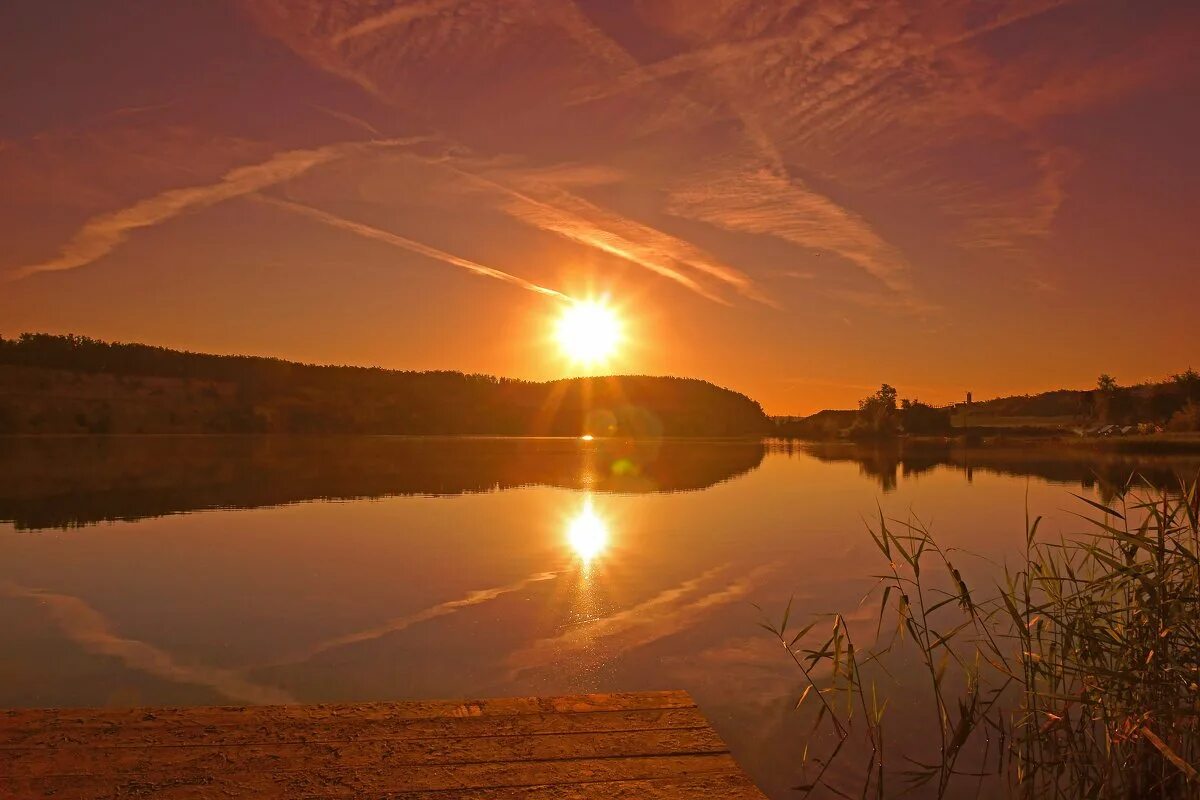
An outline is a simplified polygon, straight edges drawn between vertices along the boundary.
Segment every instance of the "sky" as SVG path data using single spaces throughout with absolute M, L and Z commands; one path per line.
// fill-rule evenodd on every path
M 154 0 L 5 0 L 0 14 L 0 333 L 65 332 L 209 352 L 271 355 L 310 362 L 459 370 L 541 380 L 578 373 L 553 342 L 554 322 L 571 299 L 604 298 L 621 316 L 625 338 L 605 372 L 695 376 L 744 392 L 778 415 L 849 406 L 884 381 L 927 403 L 1091 385 L 1101 371 L 1129 384 L 1200 365 L 1195 308 L 1200 292 L 1200 4 L 1187 0 L 223 0 L 183 3 Z

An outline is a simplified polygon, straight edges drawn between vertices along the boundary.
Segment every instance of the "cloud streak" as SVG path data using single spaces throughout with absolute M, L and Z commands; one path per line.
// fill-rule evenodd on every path
M 473 591 L 462 597 L 435 605 L 417 612 L 390 620 L 382 624 L 328 639 L 318 643 L 304 652 L 279 664 L 291 664 L 307 661 L 325 652 L 352 645 L 377 640 L 402 631 L 416 625 L 453 614 L 465 609 L 494 600 L 504 595 L 520 591 L 534 584 L 558 578 L 559 573 L 555 572 L 534 573 L 525 579 L 502 586 Z
M 252 682 L 234 671 L 213 667 L 182 663 L 170 654 L 147 643 L 117 635 L 103 616 L 80 598 L 11 584 L 0 584 L 0 593 L 11 597 L 35 601 L 53 620 L 66 637 L 91 654 L 115 658 L 131 669 L 168 681 L 207 687 L 234 701 L 266 705 L 296 703 L 296 699 L 281 689 Z
M 705 282 L 714 281 L 751 299 L 770 304 L 749 276 L 739 269 L 720 262 L 689 242 L 590 202 L 547 178 L 553 171 L 508 169 L 476 172 L 467 167 L 443 161 L 442 165 L 464 180 L 469 187 L 498 197 L 498 207 L 511 217 L 535 228 L 557 234 L 577 243 L 633 264 L 674 282 L 707 299 L 723 304 L 730 302 Z M 569 183 L 574 173 L 565 169 L 561 172 Z
M 142 200 L 128 207 L 91 218 L 64 244 L 56 258 L 12 269 L 6 276 L 11 280 L 18 280 L 40 273 L 70 270 L 86 266 L 108 255 L 138 230 L 160 225 L 188 212 L 213 206 L 294 179 L 316 167 L 354 155 L 381 149 L 409 146 L 426 140 L 419 137 L 333 144 L 313 149 L 304 149 L 281 152 L 261 163 L 239 167 L 229 171 L 216 183 L 169 190 Z
M 523 673 L 568 661 L 577 666 L 590 658 L 614 659 L 623 654 L 679 632 L 695 624 L 713 609 L 744 597 L 761 583 L 772 567 L 757 568 L 717 588 L 703 588 L 729 569 L 730 565 L 723 565 L 704 572 L 625 610 L 578 625 L 555 637 L 538 640 L 508 656 L 509 679 L 514 680 Z M 604 644 L 598 648 L 596 641 L 603 639 Z
M 507 272 L 456 256 L 425 244 L 369 225 L 344 218 L 319 209 L 292 201 L 260 195 L 255 195 L 256 200 L 300 215 L 338 229 L 353 233 L 361 237 L 378 241 L 463 269 L 473 274 L 494 279 L 546 296 L 564 300 L 571 299 L 563 293 L 527 280 Z
M 773 236 L 804 247 L 832 252 L 855 264 L 893 292 L 906 295 L 912 292 L 907 265 L 901 253 L 886 242 L 863 218 L 793 180 L 781 176 L 766 168 L 747 172 L 728 171 L 702 177 L 692 184 L 670 194 L 668 210 L 674 214 L 710 223 L 728 230 Z
M 384 13 L 369 17 L 335 34 L 331 39 L 331 44 L 338 45 L 347 40 L 373 33 L 394 26 L 403 25 L 416 20 L 433 16 L 462 3 L 463 0 L 411 0 Z

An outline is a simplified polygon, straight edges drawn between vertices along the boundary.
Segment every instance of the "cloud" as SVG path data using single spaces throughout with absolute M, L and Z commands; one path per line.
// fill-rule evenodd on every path
M 317 67 L 350 80 L 377 98 L 482 154 L 527 166 L 504 173 L 463 168 L 501 211 L 521 222 L 631 263 L 711 300 L 728 303 L 734 293 L 772 304 L 754 282 L 761 268 L 751 245 L 705 252 L 661 215 L 668 213 L 734 233 L 773 237 L 799 249 L 833 254 L 825 261 L 870 275 L 881 289 L 841 293 L 881 307 L 929 308 L 918 290 L 970 253 L 992 269 L 1036 262 L 1042 241 L 1051 236 L 1088 148 L 1061 117 L 1097 109 L 1150 85 L 1167 85 L 1191 74 L 1195 11 L 1163 7 L 1133 14 L 1076 0 L 937 0 L 891 3 L 848 0 L 647 0 L 591 21 L 584 5 L 564 0 L 409 0 L 242 0 L 263 27 Z M 612 162 L 636 166 L 632 177 L 602 196 L 630 198 L 607 206 L 584 186 L 533 173 L 549 164 L 571 162 L 584 171 Z M 918 241 L 921 257 L 904 249 Z
M 643 66 L 639 66 L 621 75 L 615 80 L 582 88 L 576 91 L 568 101 L 568 105 L 577 105 L 607 98 L 620 93 L 632 91 L 649 84 L 691 74 L 713 70 L 742 59 L 763 58 L 789 42 L 788 37 L 773 37 L 769 36 L 747 41 L 720 43 L 690 51 Z
M 369 17 L 335 34 L 331 39 L 332 44 L 337 45 L 347 40 L 379 31 L 394 26 L 403 25 L 416 20 L 432 16 L 461 4 L 464 0 L 411 0 L 406 3 L 381 14 Z
M 669 588 L 638 604 L 611 615 L 590 620 L 555 637 L 538 640 L 508 656 L 509 679 L 514 679 L 524 672 L 550 667 L 567 660 L 577 666 L 590 658 L 614 659 L 622 654 L 677 633 L 697 623 L 713 609 L 745 597 L 774 568 L 768 567 L 756 568 L 734 580 L 714 588 L 703 588 L 722 573 L 728 571 L 730 565 L 723 565 L 709 570 L 674 587 Z M 603 638 L 603 646 L 595 644 Z
M 861 268 L 890 290 L 902 294 L 911 294 L 907 263 L 901 253 L 890 245 L 861 217 L 820 194 L 809 190 L 800 182 L 777 175 L 766 167 L 750 171 L 728 171 L 701 175 L 689 185 L 670 194 L 667 208 L 670 213 L 710 223 L 728 230 L 773 236 L 807 248 L 832 252 Z
M 384 148 L 401 147 L 424 141 L 421 137 L 333 144 L 313 149 L 280 152 L 263 162 L 230 170 L 216 183 L 169 190 L 142 200 L 129 207 L 94 217 L 86 222 L 61 249 L 58 256 L 50 260 L 12 269 L 6 276 L 10 279 L 21 279 L 38 273 L 70 270 L 88 265 L 111 253 L 136 230 L 161 224 L 190 211 L 208 207 L 294 179 L 317 166 L 350 156 Z
M 375 137 L 383 137 L 382 132 L 368 121 L 349 113 L 335 109 L 320 105 L 314 104 L 313 108 L 353 127 L 365 131 Z
M 461 610 L 492 601 L 504 595 L 520 591 L 531 585 L 557 578 L 560 574 L 556 572 L 534 573 L 523 580 L 502 586 L 473 591 L 463 597 L 441 603 L 411 614 L 396 618 L 377 626 L 331 638 L 320 642 L 304 652 L 281 663 L 291 664 L 307 661 L 324 652 L 351 645 L 380 639 L 418 624 L 453 614 Z
M 464 269 L 474 274 L 502 281 L 536 293 L 560 299 L 569 299 L 565 294 L 519 277 L 507 272 L 471 261 L 407 238 L 361 223 L 346 219 L 316 208 L 287 200 L 257 195 L 256 200 L 293 212 L 335 228 L 353 233 L 362 237 L 379 241 Z
M 13 597 L 35 601 L 53 619 L 65 636 L 89 653 L 118 659 L 129 668 L 169 681 L 207 687 L 234 701 L 256 704 L 289 704 L 297 701 L 281 689 L 252 682 L 232 670 L 178 662 L 171 654 L 144 642 L 123 637 L 113 632 L 108 622 L 101 614 L 77 597 L 9 584 L 0 584 L 0 593 Z
M 945 228 L 948 243 L 1015 252 L 1048 235 L 1077 160 L 1035 128 L 1038 117 L 1095 104 L 1167 75 L 1183 58 L 1182 36 L 1154 33 L 1163 46 L 1140 48 L 1138 58 L 1125 53 L 1093 63 L 1084 49 L 1081 62 L 1049 66 L 1030 58 L 999 60 L 983 47 L 988 33 L 1041 21 L 1077 0 L 1042 0 L 1019 5 L 959 0 L 937 3 L 874 4 L 830 1 L 799 7 L 742 0 L 694 5 L 666 0 L 643 7 L 650 24 L 692 45 L 689 50 L 580 91 L 579 98 L 593 100 L 669 78 L 692 95 L 714 99 L 743 126 L 746 139 L 778 177 L 789 162 L 820 175 L 852 197 L 866 191 L 878 196 L 918 195 L 931 211 L 961 225 L 959 232 Z M 854 245 L 849 258 L 890 285 L 895 283 L 904 265 L 893 247 L 881 245 L 878 235 L 854 236 L 842 213 L 829 218 L 832 202 L 814 207 L 806 198 L 794 210 L 825 225 L 837 239 Z M 768 228 L 767 216 L 781 221 L 787 238 L 814 245 L 802 227 L 780 218 L 778 191 L 763 198 L 775 210 L 756 215 L 757 227 Z M 945 155 L 961 147 L 986 147 L 988 154 L 969 163 Z M 1021 186 L 996 186 L 1015 175 L 1028 176 Z M 1013 167 L 999 175 L 983 173 L 999 162 Z M 846 208 L 860 228 L 877 226 Z M 746 219 L 745 208 L 719 216 Z
M 609 174 L 592 170 L 525 170 L 514 168 L 473 171 L 470 166 L 443 160 L 442 165 L 462 178 L 468 187 L 499 197 L 498 207 L 508 215 L 535 228 L 560 235 L 578 243 L 629 262 L 670 280 L 708 299 L 724 304 L 729 303 L 716 289 L 707 285 L 712 281 L 752 299 L 770 303 L 747 274 L 732 266 L 722 263 L 687 241 L 593 203 L 563 187 L 583 175 Z M 567 175 L 567 181 L 555 182 L 554 175 Z

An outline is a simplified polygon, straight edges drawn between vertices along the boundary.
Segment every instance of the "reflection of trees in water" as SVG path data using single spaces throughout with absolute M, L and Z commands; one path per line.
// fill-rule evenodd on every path
M 1102 498 L 1109 500 L 1135 475 L 1161 489 L 1179 488 L 1181 479 L 1194 479 L 1200 469 L 1200 456 L 1171 456 L 1092 452 L 1057 449 L 1050 446 L 1027 448 L 970 447 L 951 443 L 929 442 L 906 446 L 903 442 L 859 443 L 779 443 L 770 444 L 771 451 L 791 454 L 800 452 L 826 462 L 856 462 L 863 474 L 876 480 L 884 492 L 895 490 L 901 478 L 907 479 L 943 466 L 962 472 L 968 481 L 972 481 L 976 471 L 1011 477 L 1039 477 L 1055 483 L 1077 484 L 1085 489 L 1097 488 Z
M 210 508 L 245 508 L 321 499 L 474 493 L 530 485 L 545 485 L 602 492 L 668 492 L 701 489 L 756 468 L 762 462 L 765 446 L 757 441 L 616 440 L 358 437 L 184 437 L 85 437 L 0 439 L 0 520 L 12 520 L 18 528 L 69 527 L 107 520 L 132 519 Z

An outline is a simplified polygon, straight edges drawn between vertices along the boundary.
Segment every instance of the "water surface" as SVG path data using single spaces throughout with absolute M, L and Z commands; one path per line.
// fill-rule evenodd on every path
M 689 690 L 754 778 L 775 797 L 789 796 L 804 729 L 791 710 L 803 680 L 757 623 L 756 604 L 778 616 L 793 596 L 793 618 L 840 610 L 861 623 L 864 638 L 874 632 L 874 608 L 858 607 L 879 565 L 862 518 L 917 515 L 930 522 L 944 545 L 972 550 L 961 566 L 970 582 L 989 581 L 1022 540 L 1026 505 L 1046 518 L 1046 534 L 1080 530 L 1074 493 L 1102 500 L 1134 470 L 1162 483 L 1196 473 L 1200 459 L 1110 457 L 1049 451 L 939 450 L 910 453 L 843 446 L 770 446 L 754 442 L 641 442 L 505 439 L 100 437 L 0 440 L 0 706 L 180 705 L 445 698 L 680 688 Z

